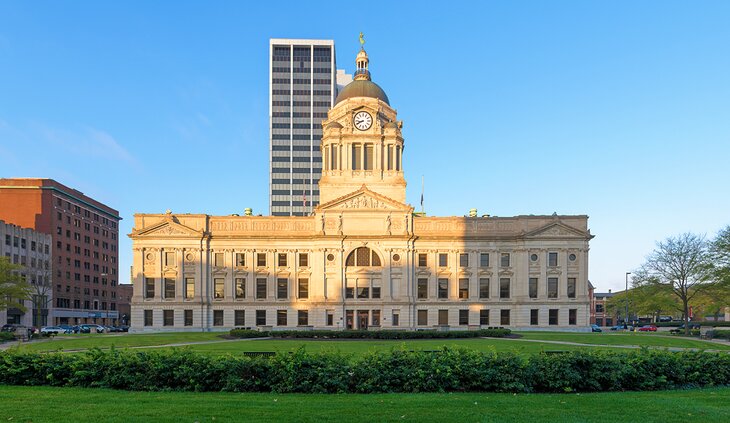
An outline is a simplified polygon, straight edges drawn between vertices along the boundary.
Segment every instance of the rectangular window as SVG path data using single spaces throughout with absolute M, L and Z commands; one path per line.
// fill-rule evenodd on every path
M 266 299 L 267 295 L 267 279 L 265 278 L 257 278 L 256 281 L 256 299 Z
M 298 310 L 298 315 L 297 322 L 298 326 L 308 326 L 308 310 Z
M 426 299 L 428 295 L 427 290 L 428 292 L 428 279 L 426 278 L 419 278 L 417 284 L 418 284 L 417 289 L 417 298 L 420 299 Z
M 447 299 L 448 297 L 448 279 L 446 278 L 439 278 L 438 281 L 438 298 L 441 299 Z
M 380 310 L 372 310 L 371 313 L 371 325 L 374 326 L 380 326 Z
M 538 290 L 538 278 L 529 278 L 528 283 L 528 288 L 529 298 L 537 298 Z
M 568 278 L 567 281 L 567 297 L 570 298 L 576 298 L 576 278 Z
M 287 326 L 287 310 L 277 310 L 277 326 Z
M 423 253 L 419 253 L 418 256 L 418 266 L 421 267 L 427 267 L 427 254 Z
M 438 257 L 439 259 L 439 267 L 447 267 L 448 265 L 448 254 L 444 253 L 440 253 Z
M 548 278 L 548 298 L 557 298 L 558 296 L 558 278 Z
M 153 310 L 144 310 L 144 326 L 153 326 Z
M 257 267 L 266 267 L 266 254 L 264 253 L 257 253 Z
M 442 310 L 438 310 L 438 325 L 448 325 L 448 309 L 440 309 Z
M 510 310 L 508 309 L 504 309 L 500 310 L 500 325 L 505 326 L 509 326 L 510 324 Z
M 539 324 L 539 320 L 538 318 L 539 314 L 539 310 L 537 309 L 531 309 L 530 312 L 530 325 L 537 325 Z
M 375 299 L 379 299 L 381 295 L 381 288 L 380 286 L 372 286 L 371 291 L 371 298 Z M 374 285 L 377 283 L 379 283 L 379 281 L 374 280 L 373 283 Z
M 165 265 L 168 267 L 173 267 L 176 265 L 175 260 L 175 252 L 165 252 Z
M 243 299 L 246 298 L 246 278 L 237 278 L 235 279 L 235 283 L 236 291 L 235 298 L 239 299 Z
M 299 253 L 299 266 L 302 267 L 307 267 L 309 266 L 308 261 L 308 253 Z
M 469 323 L 469 310 L 467 309 L 462 309 L 460 310 L 459 311 L 459 325 L 468 325 Z
M 484 309 L 480 310 L 480 325 L 489 325 L 489 310 L 487 309 Z
M 287 265 L 287 254 L 283 253 L 279 253 L 278 256 L 278 266 L 281 267 L 286 267 Z
M 467 278 L 460 278 L 459 281 L 459 298 L 462 299 L 468 299 L 469 297 L 469 279 Z
M 217 267 L 224 267 L 224 253 L 214 253 L 214 266 Z
M 490 284 L 490 279 L 488 278 L 480 278 L 479 281 L 479 297 L 482 298 L 489 298 Z
M 500 278 L 500 298 L 510 298 L 510 278 Z
M 214 310 L 213 313 L 213 325 L 216 326 L 223 326 L 224 324 L 224 311 L 222 310 Z
M 417 313 L 417 325 L 422 326 L 426 326 L 428 323 L 428 310 L 418 310 Z
M 246 264 L 245 255 L 244 253 L 236 253 L 235 256 L 235 261 L 236 259 L 235 265 L 238 267 L 245 267 Z
M 374 157 L 373 154 L 373 145 L 371 144 L 367 144 L 365 145 L 364 156 L 364 169 L 367 170 L 372 170 L 373 168 Z
M 558 265 L 558 253 L 556 252 L 549 252 L 548 255 L 548 266 L 553 267 L 559 266 Z
M 174 324 L 174 310 L 163 310 L 163 326 L 173 326 Z
M 307 278 L 299 278 L 298 283 L 298 298 L 301 299 L 308 299 L 309 285 L 309 279 Z
M 223 299 L 225 296 L 225 279 L 223 278 L 214 278 L 214 298 L 217 299 Z
M 155 279 L 153 278 L 145 278 L 145 298 L 154 298 L 155 296 Z
M 480 267 L 489 267 L 489 253 L 480 253 Z
M 370 294 L 369 290 L 369 286 L 363 280 L 362 282 L 358 281 L 357 292 L 357 298 L 360 299 L 365 299 L 369 298 L 369 294 Z M 361 286 L 360 283 L 366 284 Z
M 362 145 L 356 144 L 355 143 L 352 147 L 352 170 L 361 170 L 362 166 Z
M 287 299 L 288 297 L 288 279 L 286 278 L 278 278 L 277 281 L 277 299 Z
M 187 309 L 185 310 L 184 311 L 184 326 L 192 326 L 193 324 L 193 310 Z
M 195 279 L 193 278 L 185 278 L 185 296 L 187 299 L 191 299 L 194 297 L 195 293 Z
M 256 310 L 256 325 L 259 326 L 265 326 L 267 318 L 266 317 L 266 310 Z
M 329 311 L 326 311 L 326 325 L 329 326 L 333 326 L 334 324 L 334 313 L 335 312 L 327 310 Z
M 569 325 L 576 325 L 577 323 L 577 309 L 569 309 Z
M 549 325 L 558 325 L 558 314 L 559 310 L 557 309 L 549 309 Z
M 459 256 L 459 266 L 462 267 L 468 267 L 469 265 L 469 257 L 468 253 L 460 253 Z
M 503 267 L 510 267 L 510 254 L 508 253 L 502 253 L 500 257 L 500 266 Z
M 238 327 L 245 326 L 245 310 L 235 310 L 234 313 L 234 325 Z
M 399 326 L 399 311 L 394 310 L 392 313 L 391 320 L 391 325 L 394 326 Z
M 604 305 L 602 304 L 596 304 L 595 309 L 596 313 L 603 313 L 604 311 Z
M 175 279 L 173 278 L 164 278 L 164 295 L 166 299 L 174 299 L 176 294 L 175 291 Z

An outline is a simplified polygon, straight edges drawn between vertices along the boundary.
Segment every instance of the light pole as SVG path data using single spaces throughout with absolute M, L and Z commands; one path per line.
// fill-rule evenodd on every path
M 628 323 L 628 295 L 628 276 L 632 273 L 630 272 L 626 272 L 625 277 L 625 297 L 626 295 L 625 302 L 625 327 L 627 327 Z

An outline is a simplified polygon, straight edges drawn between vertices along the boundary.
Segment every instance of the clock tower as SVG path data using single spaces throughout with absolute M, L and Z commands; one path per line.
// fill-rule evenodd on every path
M 371 80 L 368 55 L 362 48 L 356 56 L 357 67 L 353 81 L 338 94 L 333 108 L 329 110 L 327 119 L 323 123 L 323 134 L 321 145 L 323 163 L 322 176 L 319 183 L 321 205 L 356 191 L 364 185 L 370 190 L 401 203 L 405 203 L 405 193 L 406 183 L 403 173 L 402 160 L 404 145 L 402 134 L 402 122 L 397 120 L 397 111 L 390 106 L 388 98 L 383 89 Z

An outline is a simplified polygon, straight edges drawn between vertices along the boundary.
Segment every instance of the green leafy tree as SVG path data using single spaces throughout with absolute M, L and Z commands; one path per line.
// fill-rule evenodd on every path
M 26 308 L 20 300 L 26 300 L 31 298 L 32 292 L 31 287 L 20 273 L 22 266 L 12 264 L 7 257 L 0 257 L 0 310 L 6 310 L 12 306 L 25 312 Z
M 703 296 L 703 301 L 707 306 L 706 310 L 710 313 L 715 314 L 719 313 L 727 307 L 730 307 L 730 224 L 718 233 L 716 237 L 710 244 L 709 250 L 713 267 L 713 277 L 715 282 L 712 287 Z

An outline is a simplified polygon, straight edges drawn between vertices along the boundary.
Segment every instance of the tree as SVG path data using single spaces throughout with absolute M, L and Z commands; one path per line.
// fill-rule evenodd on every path
M 43 320 L 43 311 L 48 309 L 52 302 L 51 294 L 52 292 L 52 287 L 50 275 L 50 271 L 46 270 L 41 272 L 35 284 L 32 284 L 31 289 L 32 293 L 33 305 L 35 309 L 35 321 L 34 325 L 41 326 L 45 325 L 47 322 Z
M 704 237 L 689 233 L 685 233 L 657 243 L 657 248 L 647 257 L 646 261 L 636 273 L 634 279 L 635 286 L 654 288 L 670 292 L 679 300 L 680 308 L 684 316 L 685 324 L 685 334 L 689 336 L 689 316 L 690 302 L 696 297 L 706 292 L 715 285 L 712 262 L 708 244 Z
M 22 300 L 27 300 L 31 298 L 31 287 L 20 273 L 22 266 L 12 264 L 7 257 L 0 257 L 0 310 L 5 310 L 11 307 L 17 308 L 24 312 L 27 310 Z
M 718 233 L 715 239 L 711 242 L 709 250 L 713 267 L 713 276 L 715 283 L 711 290 L 705 295 L 710 310 L 716 314 L 726 307 L 730 306 L 730 224 Z

